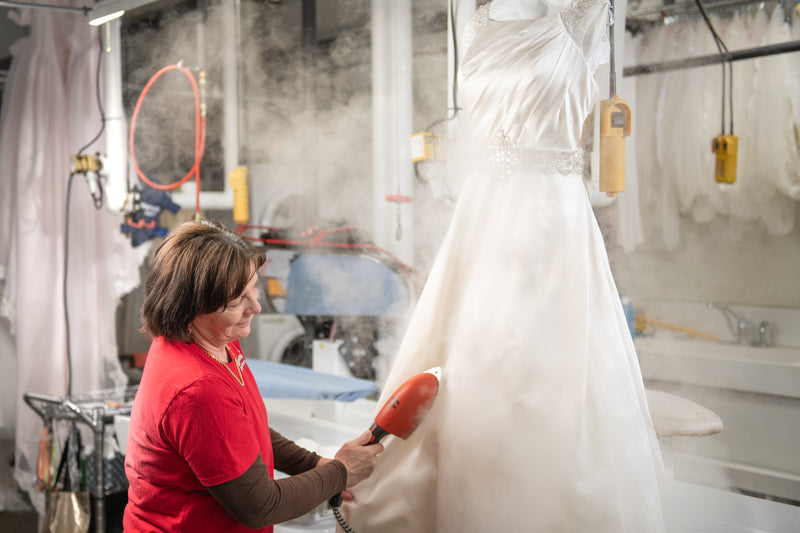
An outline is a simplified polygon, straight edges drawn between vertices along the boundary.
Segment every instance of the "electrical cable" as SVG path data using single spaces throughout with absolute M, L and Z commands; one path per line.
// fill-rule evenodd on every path
M 96 101 L 100 115 L 101 123 L 99 131 L 91 140 L 78 150 L 77 154 L 79 156 L 100 138 L 104 132 L 106 119 L 103 104 L 101 99 L 100 80 L 100 73 L 103 48 L 101 42 L 98 51 L 98 56 L 95 75 L 95 79 Z M 103 205 L 103 198 L 104 198 L 102 181 L 98 175 L 94 177 L 97 187 L 97 191 L 90 191 L 95 209 L 100 210 Z M 93 179 L 86 175 L 86 180 Z
M 694 0 L 703 18 L 713 37 L 721 57 L 728 57 L 728 78 L 729 86 L 728 93 L 729 115 L 729 134 L 733 135 L 733 121 L 732 70 L 733 66 L 729 50 L 721 38 L 716 31 L 704 7 L 699 0 Z M 722 63 L 722 114 L 721 133 L 725 133 L 725 60 Z
M 135 171 L 141 180 L 154 189 L 165 191 L 174 189 L 182 185 L 194 176 L 196 183 L 196 214 L 200 212 L 200 165 L 205 147 L 206 135 L 206 120 L 205 101 L 201 102 L 200 93 L 197 82 L 190 70 L 179 64 L 169 65 L 161 69 L 148 81 L 139 97 L 131 119 L 129 142 L 130 159 Z M 170 70 L 178 70 L 184 73 L 190 80 L 194 94 L 195 108 L 195 153 L 194 164 L 187 174 L 180 180 L 172 184 L 164 185 L 155 182 L 147 177 L 140 168 L 136 160 L 134 147 L 136 122 L 145 96 L 157 79 Z M 200 71 L 201 83 L 204 82 L 205 71 Z
M 102 42 L 99 46 L 95 80 L 96 97 L 96 101 L 100 115 L 101 121 L 101 125 L 99 131 L 91 141 L 78 150 L 78 154 L 81 154 L 99 139 L 103 133 L 105 128 L 105 115 L 100 93 L 100 72 L 102 60 L 103 46 L 102 48 Z
M 68 278 L 70 211 L 71 189 L 75 172 L 71 172 L 68 179 L 65 200 L 65 221 L 63 279 L 62 295 L 65 326 L 67 374 L 67 397 L 72 395 L 72 378 L 73 374 L 71 350 L 71 341 L 68 302 Z M 101 125 L 100 129 L 93 139 L 87 143 L 78 152 L 78 156 L 98 140 L 105 130 L 105 115 L 100 93 L 100 72 L 103 47 L 100 43 L 96 69 L 95 82 L 97 104 L 101 118 Z M 98 194 L 90 193 L 96 209 L 101 209 L 103 200 L 103 193 L 102 184 L 98 176 L 97 182 L 98 188 Z
M 67 379 L 67 397 L 70 397 L 72 392 L 72 362 L 70 344 L 70 331 L 68 301 L 68 292 L 67 288 L 68 284 L 69 234 L 69 221 L 71 189 L 73 180 L 75 173 L 70 173 L 66 191 L 65 220 L 64 255 L 62 297 L 63 301 L 66 341 Z
M 354 531 L 345 520 L 340 511 L 340 506 L 332 506 L 332 511 L 338 523 L 342 528 L 345 533 L 355 533 Z

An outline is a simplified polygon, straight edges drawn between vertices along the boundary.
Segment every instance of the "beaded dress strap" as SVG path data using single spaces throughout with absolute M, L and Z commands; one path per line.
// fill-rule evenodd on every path
M 568 6 L 563 10 L 559 14 L 569 35 L 576 44 L 582 49 L 584 49 L 583 41 L 586 33 L 589 19 L 592 18 L 599 8 L 604 7 L 610 13 L 610 0 L 572 0 Z
M 488 2 L 478 7 L 465 27 L 463 35 L 464 50 L 468 49 L 477 34 L 479 29 L 486 25 L 489 20 L 490 8 L 491 2 Z

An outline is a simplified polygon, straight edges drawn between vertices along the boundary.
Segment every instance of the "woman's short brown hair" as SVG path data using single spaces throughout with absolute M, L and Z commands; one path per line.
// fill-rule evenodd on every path
M 174 341 L 192 342 L 188 327 L 197 315 L 208 314 L 224 307 L 243 292 L 254 272 L 264 264 L 266 255 L 243 237 L 227 229 L 217 221 L 199 220 L 184 223 L 171 232 L 157 250 L 145 283 L 145 291 L 142 309 L 142 332 L 152 338 L 162 336 Z

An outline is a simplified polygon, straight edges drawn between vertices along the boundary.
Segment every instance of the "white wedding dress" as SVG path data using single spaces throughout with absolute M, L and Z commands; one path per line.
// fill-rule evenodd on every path
M 444 373 L 436 402 L 426 419 L 406 442 L 389 436 L 374 475 L 355 488 L 356 503 L 346 505 L 345 514 L 356 533 L 580 532 L 641 533 L 665 530 L 660 489 L 664 468 L 647 406 L 640 369 L 600 233 L 583 183 L 582 129 L 600 94 L 594 76 L 597 65 L 608 56 L 605 0 L 578 0 L 564 11 L 529 20 L 493 20 L 488 5 L 476 12 L 474 36 L 461 65 L 460 90 L 471 133 L 478 143 L 472 173 L 464 184 L 449 228 L 386 383 L 379 405 L 408 377 L 438 365 Z

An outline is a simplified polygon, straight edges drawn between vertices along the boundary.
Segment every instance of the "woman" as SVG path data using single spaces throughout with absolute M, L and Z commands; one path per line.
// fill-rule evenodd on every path
M 249 334 L 252 316 L 260 311 L 256 286 L 258 269 L 266 257 L 242 237 L 216 223 L 202 220 L 185 223 L 168 235 L 156 254 L 146 281 L 142 312 L 143 332 L 153 338 L 143 375 L 133 406 L 125 467 L 130 486 L 123 524 L 127 532 L 162 531 L 272 531 L 273 524 L 301 516 L 331 497 L 371 475 L 383 445 L 363 446 L 369 439 L 368 432 L 345 444 L 331 461 L 294 444 L 269 427 L 265 406 L 237 340 Z M 280 480 L 273 480 L 274 467 L 291 476 Z

